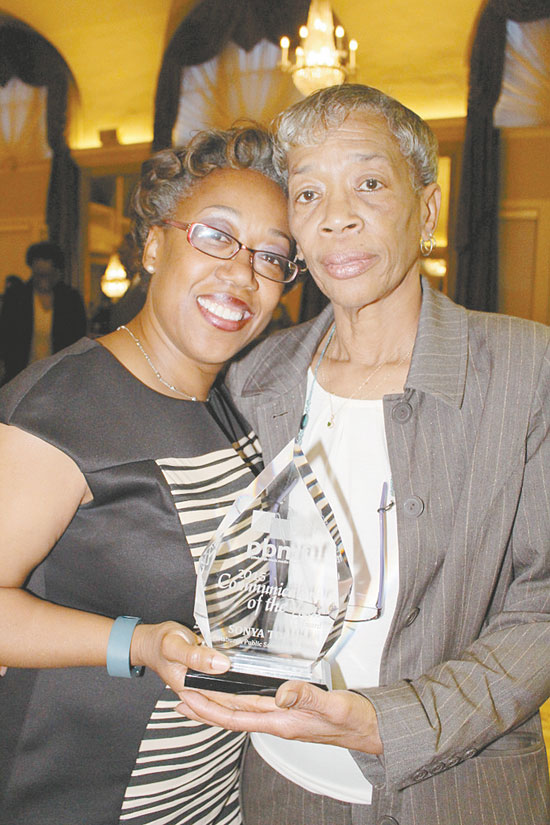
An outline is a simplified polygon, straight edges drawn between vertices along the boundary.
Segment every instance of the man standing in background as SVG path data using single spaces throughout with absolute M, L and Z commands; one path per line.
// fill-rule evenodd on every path
M 61 280 L 64 264 L 63 252 L 56 244 L 45 241 L 31 245 L 26 254 L 26 263 L 31 269 L 31 277 L 23 286 L 15 290 L 7 290 L 0 315 L 0 358 L 4 361 L 5 369 L 4 382 L 9 381 L 30 363 L 50 355 L 69 345 L 86 334 L 86 318 L 83 302 L 79 293 Z

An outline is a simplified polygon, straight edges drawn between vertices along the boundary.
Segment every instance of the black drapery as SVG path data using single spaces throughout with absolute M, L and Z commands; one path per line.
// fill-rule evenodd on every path
M 550 0 L 488 0 L 480 18 L 471 53 L 468 110 L 457 225 L 457 241 L 458 263 L 456 297 L 458 302 L 472 309 L 496 311 L 498 307 L 498 208 L 499 186 L 499 131 L 493 127 L 493 110 L 500 96 L 506 48 L 506 21 L 529 22 L 550 16 Z
M 307 19 L 309 0 L 209 0 L 202 0 L 182 22 L 174 34 L 166 50 L 158 80 L 155 104 L 155 117 L 153 151 L 171 146 L 173 128 L 177 118 L 181 89 L 181 80 L 184 67 L 201 64 L 215 57 L 231 41 L 244 50 L 249 52 L 262 38 L 278 44 L 280 37 L 287 34 L 290 38 Z
M 47 88 L 47 141 L 53 153 L 47 202 L 46 221 L 48 225 L 50 240 L 60 245 L 65 255 L 66 265 L 66 276 L 69 280 L 76 271 L 79 200 L 79 171 L 70 154 L 66 139 L 68 93 L 71 74 L 67 64 L 53 46 L 37 33 L 25 26 L 16 22 L 0 25 L 0 85 L 4 86 L 11 78 L 16 77 L 28 85 Z

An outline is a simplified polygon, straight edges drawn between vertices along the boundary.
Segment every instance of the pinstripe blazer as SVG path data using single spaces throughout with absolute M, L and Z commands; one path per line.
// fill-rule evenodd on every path
M 386 396 L 383 401 L 387 440 L 396 498 L 400 565 L 400 587 L 396 611 L 382 658 L 379 687 L 361 691 L 375 705 L 384 749 L 383 758 L 351 752 L 363 772 L 375 786 L 369 822 L 405 825 L 545 825 L 550 822 L 550 788 L 538 709 L 550 693 L 550 330 L 544 326 L 506 316 L 469 312 L 423 283 L 422 309 L 410 369 L 403 394 Z M 238 407 L 256 428 L 267 462 L 297 433 L 305 399 L 306 369 L 332 317 L 330 306 L 317 319 L 269 338 L 230 369 L 227 381 Z

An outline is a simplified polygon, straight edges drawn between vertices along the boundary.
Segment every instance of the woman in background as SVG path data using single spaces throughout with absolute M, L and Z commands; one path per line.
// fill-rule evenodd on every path
M 60 353 L 29 368 L 0 392 L 0 661 L 10 669 L 0 683 L 0 802 L 2 825 L 111 825 L 116 822 L 236 825 L 240 822 L 237 781 L 244 736 L 185 720 L 174 711 L 188 666 L 207 672 L 224 672 L 229 660 L 198 644 L 192 630 L 196 561 L 232 501 L 258 471 L 260 457 L 255 435 L 230 405 L 222 385 L 214 383 L 224 363 L 264 329 L 286 283 L 297 274 L 281 179 L 273 169 L 271 139 L 258 128 L 199 133 L 185 149 L 161 152 L 146 163 L 134 200 L 135 232 L 151 282 L 145 307 L 132 322 L 96 342 L 85 338 Z

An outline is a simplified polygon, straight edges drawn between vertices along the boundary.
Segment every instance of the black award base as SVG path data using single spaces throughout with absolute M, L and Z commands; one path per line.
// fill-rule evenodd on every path
M 209 690 L 237 694 L 248 694 L 268 696 L 275 696 L 278 687 L 290 679 L 276 678 L 254 674 L 242 673 L 230 670 L 222 674 L 217 675 L 207 674 L 188 669 L 185 680 L 185 686 L 202 690 Z M 319 683 L 311 683 L 324 690 L 328 690 L 327 685 Z

